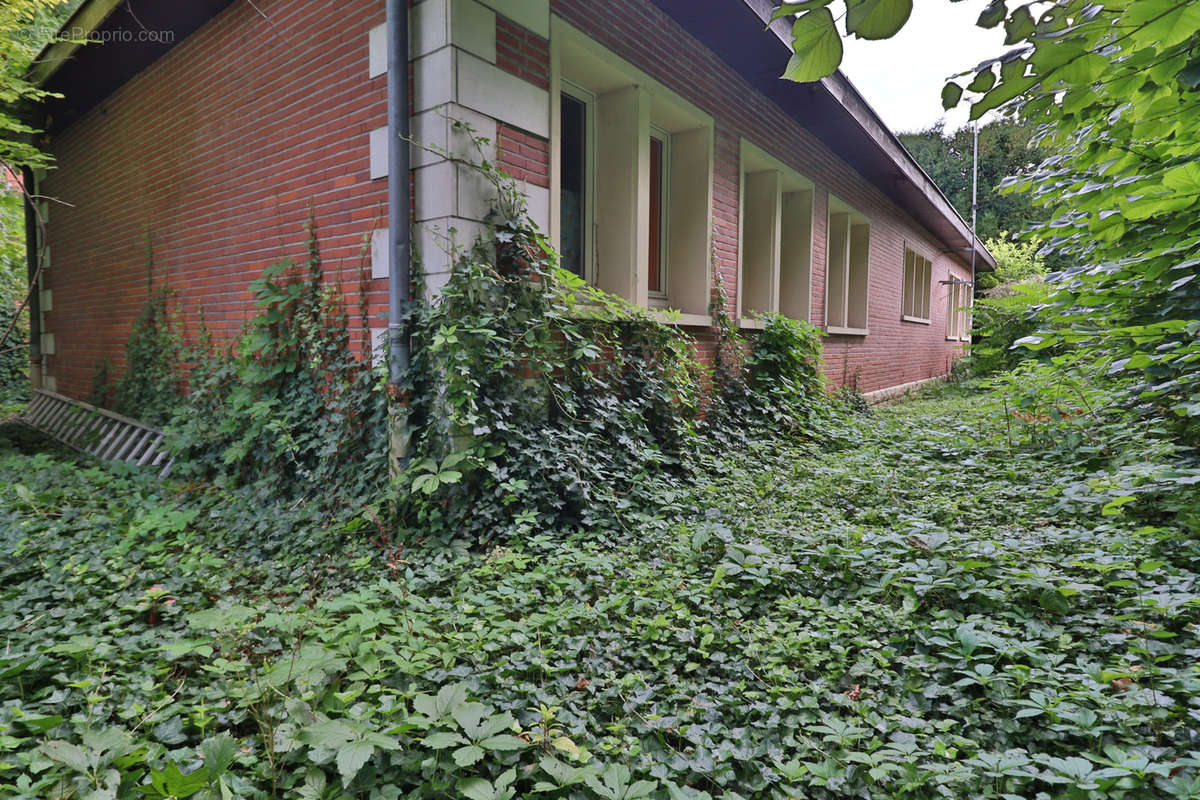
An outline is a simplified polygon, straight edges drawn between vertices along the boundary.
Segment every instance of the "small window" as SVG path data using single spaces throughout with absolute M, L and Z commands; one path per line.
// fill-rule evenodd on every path
M 868 335 L 870 223 L 866 218 L 830 196 L 830 209 L 827 233 L 826 328 L 831 334 Z
M 587 278 L 589 225 L 587 221 L 591 216 L 590 184 L 589 129 L 590 117 L 588 96 L 580 90 L 569 90 L 562 93 L 560 107 L 561 153 L 560 208 L 561 267 L 581 277 Z
M 970 282 L 959 280 L 951 276 L 949 283 L 949 292 L 947 312 L 947 332 L 946 336 L 947 340 L 969 341 L 971 324 L 970 313 L 970 308 L 973 301 L 973 287 Z
M 932 265 L 931 261 L 910 248 L 906 248 L 903 281 L 902 320 L 928 324 L 930 320 L 930 308 Z
M 667 219 L 664 212 L 669 202 L 668 186 L 669 176 L 669 134 L 654 127 L 650 139 L 650 154 L 649 240 L 647 288 L 651 297 L 667 298 L 665 267 L 667 263 L 666 250 L 667 238 L 666 231 Z

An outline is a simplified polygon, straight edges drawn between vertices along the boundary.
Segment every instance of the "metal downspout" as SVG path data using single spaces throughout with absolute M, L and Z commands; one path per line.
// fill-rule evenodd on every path
M 386 12 L 388 63 L 387 79 L 389 156 L 388 187 L 389 229 L 391 240 L 391 268 L 389 272 L 389 310 L 388 341 L 389 379 L 388 394 L 391 405 L 391 448 L 393 466 L 403 466 L 408 460 L 407 420 L 412 391 L 403 387 L 410 365 L 410 346 L 404 318 L 411 296 L 411 236 L 409 70 L 409 29 L 408 0 L 386 0 Z
M 34 173 L 30 168 L 23 168 L 22 173 L 24 188 L 25 233 L 27 260 L 27 281 L 29 296 L 28 304 L 30 341 L 29 353 L 31 393 L 42 388 L 43 356 L 41 350 L 41 318 L 40 309 L 41 293 L 38 285 L 39 273 L 39 252 L 40 230 L 38 215 L 31 198 L 37 193 Z

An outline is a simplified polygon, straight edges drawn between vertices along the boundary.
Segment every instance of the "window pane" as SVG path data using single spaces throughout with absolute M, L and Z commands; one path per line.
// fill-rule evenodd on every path
M 663 172 L 664 167 L 663 158 L 664 144 L 662 140 L 651 136 L 650 143 L 650 197 L 648 289 L 652 292 L 659 292 L 663 291 L 661 263 L 662 259 Z
M 561 153 L 560 229 L 561 247 L 561 267 L 584 278 L 585 220 L 588 212 L 587 203 L 587 107 L 585 103 L 567 94 L 562 94 L 560 107 Z

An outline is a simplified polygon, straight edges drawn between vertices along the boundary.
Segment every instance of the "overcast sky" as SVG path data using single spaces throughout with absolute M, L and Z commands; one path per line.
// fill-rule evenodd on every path
M 863 41 L 852 38 L 844 39 L 845 53 L 841 69 L 893 131 L 908 132 L 927 128 L 945 115 L 949 131 L 966 124 L 969 105 L 965 102 L 950 112 L 943 112 L 940 95 L 945 79 L 1005 51 L 1003 26 L 988 30 L 976 27 L 975 22 L 988 0 L 967 0 L 953 3 L 946 0 L 915 0 L 912 16 L 902 31 L 888 41 Z

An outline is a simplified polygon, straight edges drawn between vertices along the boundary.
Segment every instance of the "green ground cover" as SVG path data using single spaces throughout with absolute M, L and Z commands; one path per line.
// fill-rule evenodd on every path
M 31 455 L 37 444 L 11 426 L 0 429 L 0 797 L 467 797 L 473 800 L 567 796 L 621 800 L 721 797 L 1200 797 L 1197 547 L 1194 473 L 1117 493 L 1061 450 L 1014 433 L 994 395 L 950 392 L 867 415 L 847 415 L 815 442 L 769 441 L 701 458 L 692 480 L 663 480 L 656 508 L 626 509 L 620 525 L 586 535 L 549 531 L 486 549 L 395 541 L 363 511 L 336 521 L 261 494 L 157 483 L 131 470 L 74 461 L 61 452 Z

